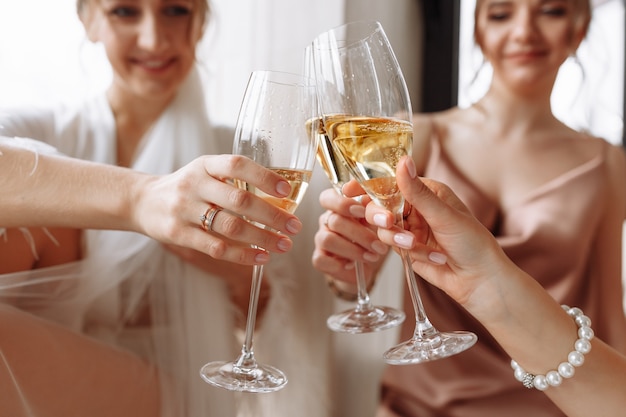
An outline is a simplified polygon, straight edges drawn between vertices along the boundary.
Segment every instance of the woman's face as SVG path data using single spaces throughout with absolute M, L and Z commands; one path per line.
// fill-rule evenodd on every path
M 579 19 L 579 14 L 572 0 L 478 0 L 476 15 L 476 39 L 486 59 L 494 67 L 494 81 L 500 80 L 510 85 L 517 82 L 524 86 L 542 80 L 548 80 L 553 83 L 559 68 L 569 55 L 574 53 L 583 37 L 586 29 L 585 25 L 576 24 Z
M 113 88 L 121 89 L 124 93 L 147 98 L 170 97 L 174 95 L 194 64 L 196 45 L 202 35 L 203 16 L 196 0 L 92 0 L 81 10 L 81 18 L 91 41 L 103 43 L 114 72 Z

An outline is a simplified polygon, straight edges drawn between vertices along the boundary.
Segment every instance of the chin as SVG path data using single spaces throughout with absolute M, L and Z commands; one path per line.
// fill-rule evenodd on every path
M 147 98 L 156 99 L 172 96 L 176 94 L 182 83 L 182 81 L 178 81 L 174 82 L 157 82 L 143 83 L 139 86 L 135 90 L 138 94 Z

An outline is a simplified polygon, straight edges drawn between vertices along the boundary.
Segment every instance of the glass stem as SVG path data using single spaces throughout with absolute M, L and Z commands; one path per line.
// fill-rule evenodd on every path
M 373 310 L 373 307 L 370 300 L 367 290 L 366 279 L 365 280 L 364 267 L 363 262 L 359 260 L 355 260 L 354 263 L 356 277 L 357 283 L 357 305 L 356 310 L 359 312 L 364 312 L 366 313 Z
M 427 339 L 434 337 L 438 334 L 437 330 L 431 324 L 425 312 L 417 284 L 417 276 L 412 269 L 411 263 L 412 264 L 408 251 L 405 249 L 400 249 L 400 254 L 409 291 L 415 313 L 416 325 L 413 338 L 418 340 Z M 396 214 L 396 224 L 403 229 L 403 214 L 401 209 Z
M 241 353 L 235 365 L 243 371 L 253 369 L 257 366 L 252 349 L 253 341 L 253 336 L 256 322 L 258 303 L 262 281 L 263 265 L 254 265 L 253 270 L 253 274 L 251 286 L 249 305 L 245 333 L 245 338 Z

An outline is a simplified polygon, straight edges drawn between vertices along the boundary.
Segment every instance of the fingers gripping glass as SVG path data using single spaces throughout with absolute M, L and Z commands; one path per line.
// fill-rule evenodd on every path
M 363 262 L 356 259 L 354 266 L 357 288 L 357 298 L 355 307 L 332 315 L 327 318 L 327 325 L 332 331 L 356 334 L 373 332 L 388 329 L 401 324 L 405 318 L 405 313 L 395 308 L 384 306 L 376 306 L 371 302 L 367 288 Z M 314 121 L 312 130 L 318 137 L 317 160 L 337 193 L 342 194 L 342 186 L 351 179 L 350 173 L 337 149 L 333 146 L 331 141 L 324 129 L 323 120 L 321 116 Z M 314 77 L 314 73 L 312 57 L 312 50 L 309 45 L 305 50 L 305 71 Z
M 411 120 L 412 112 L 406 84 L 388 39 L 379 23 L 366 21 L 349 23 L 324 33 L 315 39 L 312 46 L 314 71 L 324 130 L 340 154 L 350 173 L 361 185 L 375 203 L 395 213 L 397 225 L 402 226 L 404 199 L 398 189 L 395 178 L 397 164 L 401 157 L 411 153 L 413 128 Z M 424 310 L 407 250 L 400 250 L 404 271 L 415 313 L 416 325 L 413 338 L 385 352 L 384 357 L 387 362 L 393 364 L 412 364 L 443 358 L 464 351 L 476 342 L 476 336 L 470 332 L 439 332 L 429 321 Z
M 244 97 L 237 124 L 233 153 L 246 156 L 284 177 L 291 184 L 291 194 L 284 198 L 277 198 L 266 194 L 251 184 L 236 179 L 237 186 L 248 191 L 285 210 L 293 213 L 302 199 L 308 186 L 315 160 L 316 141 L 309 131 L 311 118 L 316 107 L 314 86 L 306 78 L 292 74 L 268 71 L 252 72 Z M 207 382 L 213 385 L 235 391 L 258 392 L 271 392 L 283 388 L 287 382 L 285 374 L 277 368 L 257 362 L 253 350 L 253 335 L 256 321 L 257 307 L 263 272 L 263 265 L 254 265 L 251 292 L 245 334 L 245 341 L 238 357 L 233 362 L 209 362 L 201 370 L 201 376 Z

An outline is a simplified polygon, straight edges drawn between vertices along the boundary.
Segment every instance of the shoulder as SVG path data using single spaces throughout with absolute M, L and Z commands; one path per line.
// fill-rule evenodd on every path
M 14 136 L 29 137 L 43 140 L 53 131 L 54 121 L 54 109 L 51 107 L 26 106 L 22 107 L 11 107 L 0 109 L 0 123 L 1 129 L 0 133 L 4 136 Z
M 414 114 L 412 119 L 413 125 L 413 136 L 412 157 L 416 165 L 417 171 L 420 175 L 424 173 L 431 151 L 431 139 L 434 132 L 433 115 L 422 113 L 420 114 Z
M 624 194 L 626 191 L 626 153 L 623 146 L 619 145 L 615 145 L 602 140 L 603 145 L 606 149 L 606 158 L 607 168 L 611 177 L 619 190 L 620 194 Z
M 425 171 L 427 163 L 430 158 L 432 147 L 432 142 L 433 138 L 436 133 L 436 120 L 438 113 L 415 113 L 412 118 L 413 126 L 413 144 L 412 155 L 418 171 L 421 175 Z
M 604 163 L 609 196 L 610 196 L 611 206 L 615 207 L 619 211 L 622 218 L 626 219 L 626 153 L 623 145 L 616 145 L 609 142 L 604 139 L 596 137 L 587 137 L 595 146 L 599 147 Z
M 111 119 L 107 115 L 112 113 L 104 95 L 77 102 L 65 103 L 58 103 L 47 106 L 30 106 L 6 108 L 0 110 L 0 133 L 4 136 L 15 136 L 32 138 L 52 145 L 61 148 L 63 144 L 61 138 L 67 136 L 75 138 L 87 128 L 99 130 L 103 121 Z
M 462 111 L 459 108 L 455 107 L 450 109 L 442 111 L 429 113 L 417 113 L 413 115 L 413 158 L 420 173 L 424 171 L 432 153 L 432 146 L 434 141 L 442 141 L 448 138 L 448 132 L 451 126 L 457 122 Z

